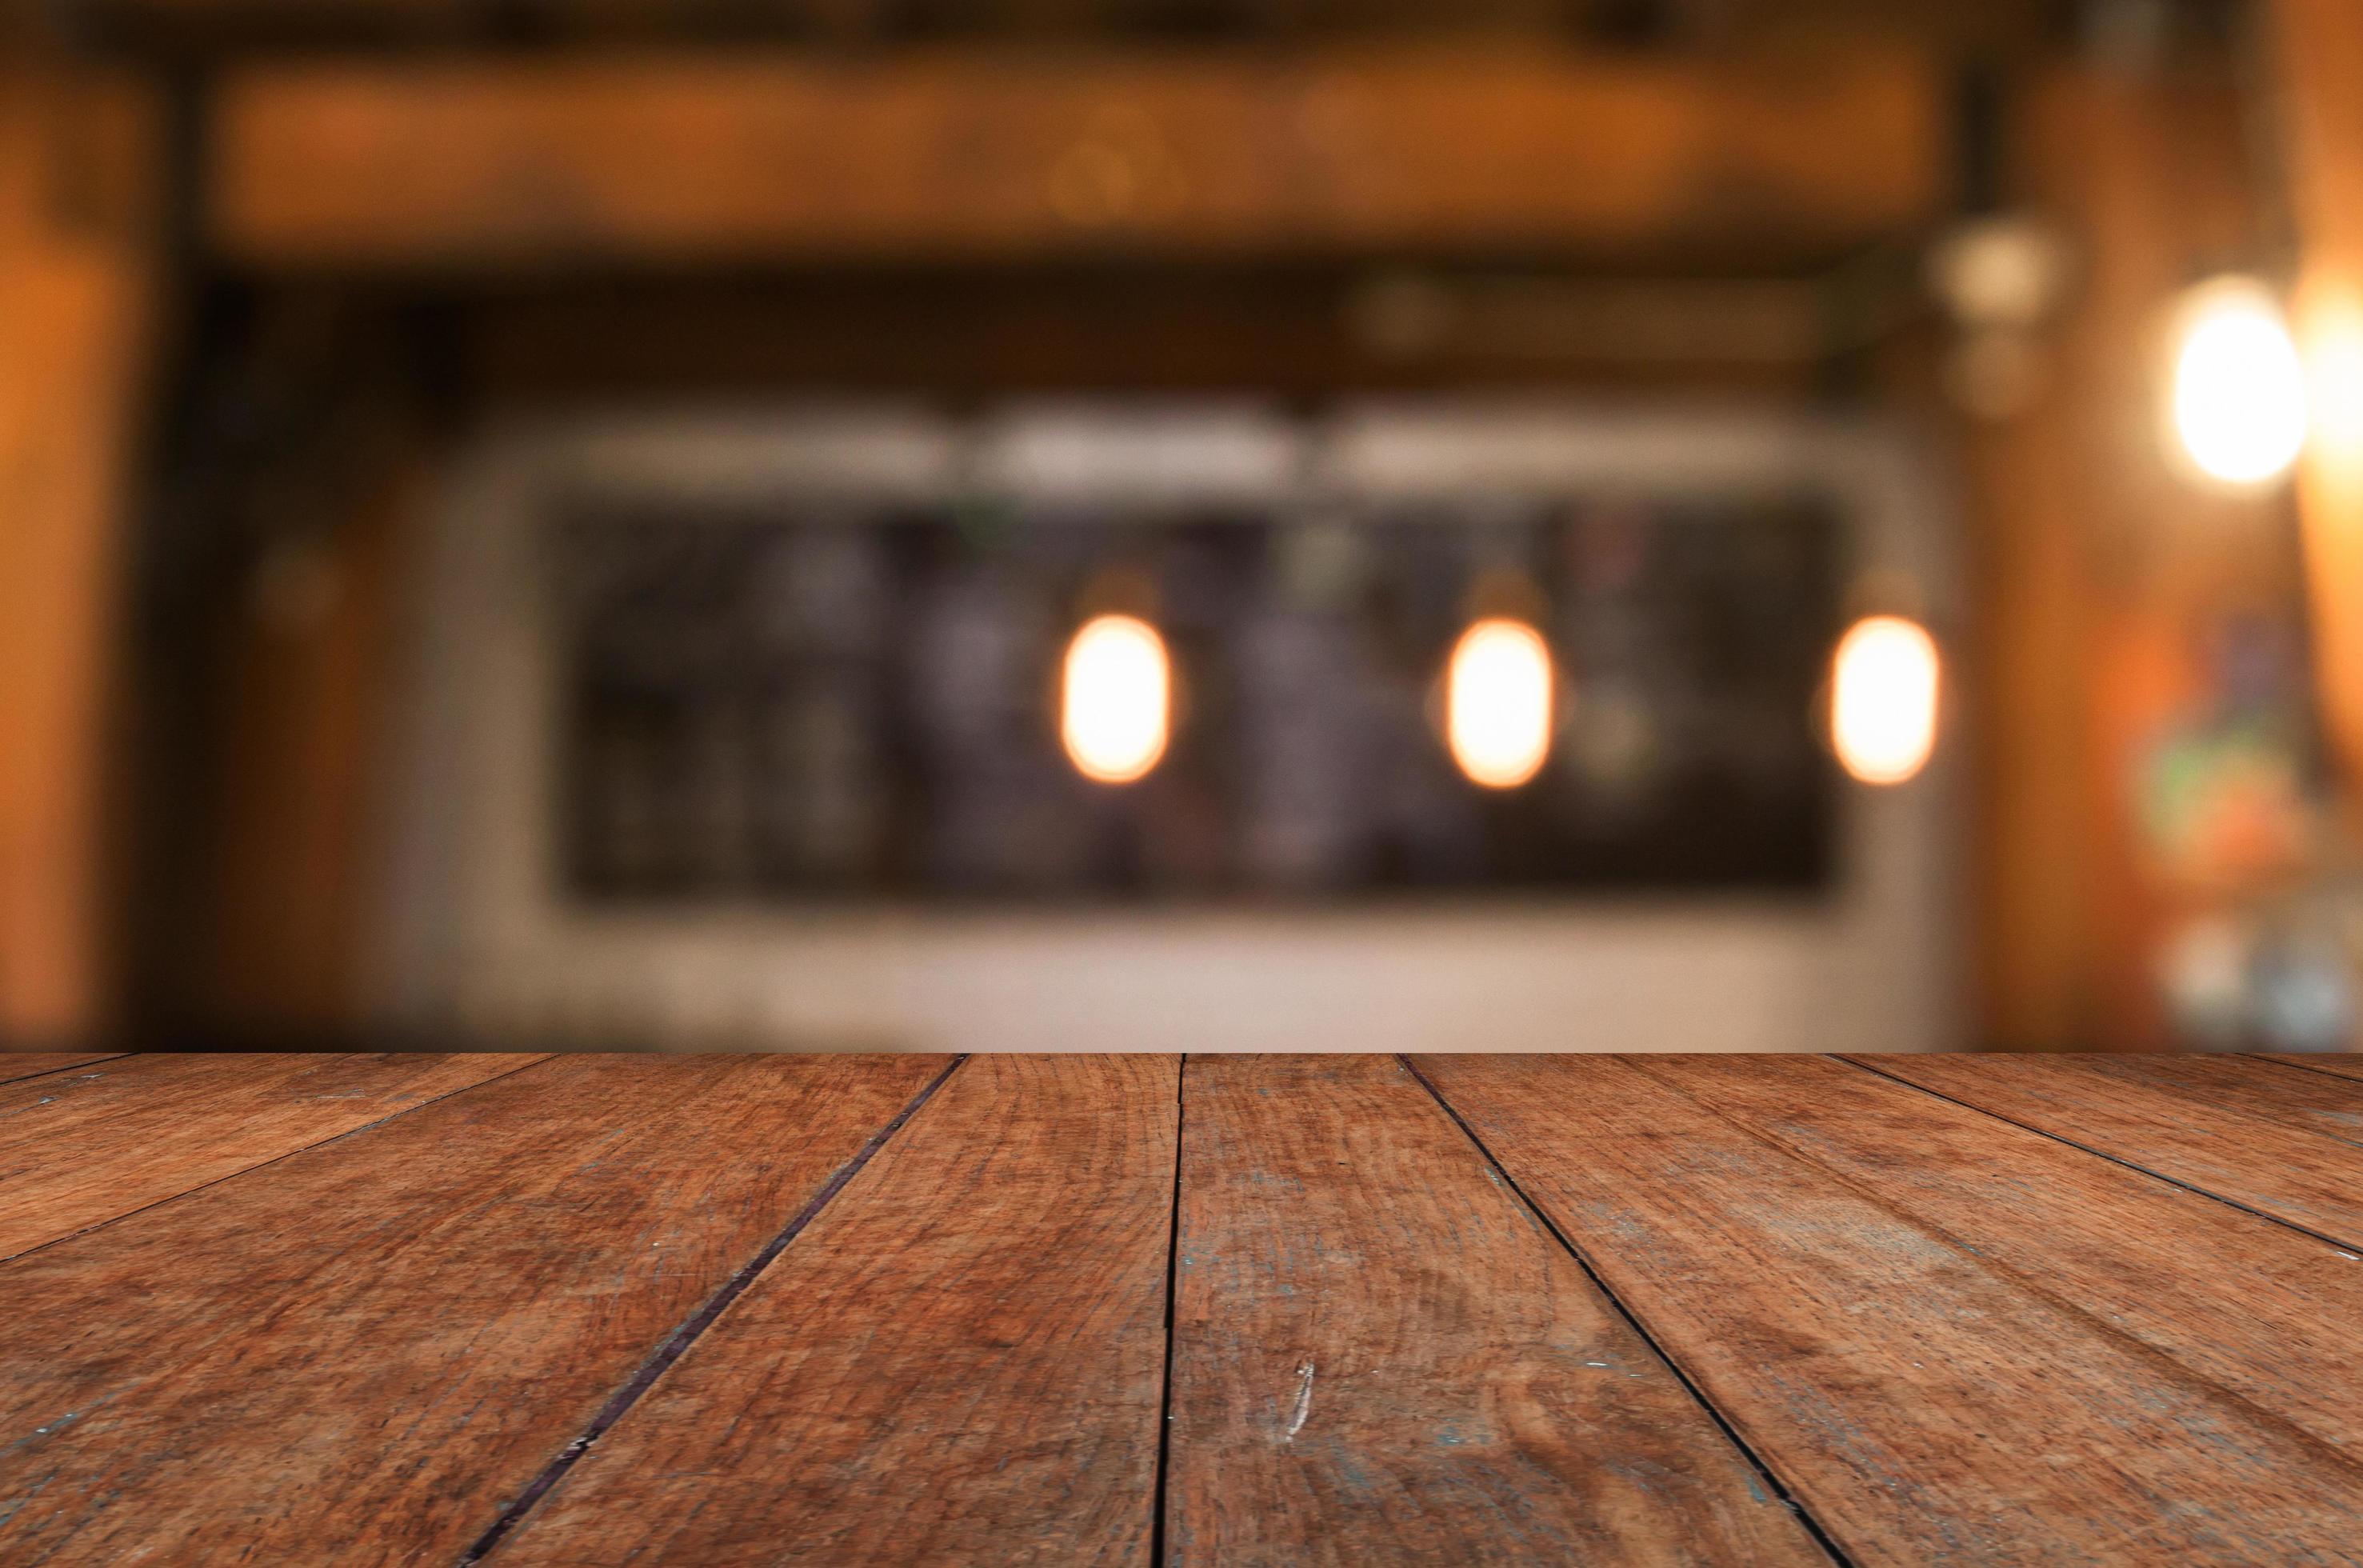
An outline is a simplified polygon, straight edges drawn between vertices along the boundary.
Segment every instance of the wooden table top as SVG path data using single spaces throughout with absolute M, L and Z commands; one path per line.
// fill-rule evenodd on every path
M 2363 1562 L 2363 1058 L 385 1056 L 0 1057 L 0 1563 L 1094 1562 L 2315 1563 Z

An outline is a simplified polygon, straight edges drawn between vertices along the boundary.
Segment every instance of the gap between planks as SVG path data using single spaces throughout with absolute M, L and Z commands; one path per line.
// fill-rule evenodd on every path
M 2238 1054 L 2238 1060 L 2263 1063 L 2293 1071 L 2351 1083 L 2360 1081 L 2352 1073 L 2336 1072 L 2306 1061 L 2292 1059 L 2288 1055 L 2243 1052 Z
M 1575 1262 L 1593 1287 L 1640 1339 L 1799 1521 L 1830 1560 L 1841 1568 L 1853 1568 L 1853 1561 L 1767 1461 L 1744 1437 L 1674 1357 L 1666 1345 L 1612 1287 L 1581 1250 L 1541 1206 L 1533 1199 L 1471 1125 L 1445 1096 L 1408 1053 L 1397 1053 L 1396 1059 L 1471 1143 L 1511 1194 Z
M 11 1085 L 34 1083 L 41 1079 L 126 1059 L 131 1052 L 61 1053 L 38 1052 L 12 1052 L 0 1050 L 0 1083 Z M 32 1058 L 61 1055 L 66 1058 L 49 1066 L 21 1070 L 25 1062 Z
M 663 1374 L 780 1256 L 903 1127 L 908 1123 L 970 1058 L 961 1052 L 922 1088 L 904 1108 L 875 1132 L 786 1225 L 657 1347 L 577 1436 L 563 1447 L 458 1561 L 460 1568 L 471 1568 L 497 1549 L 600 1439 L 630 1411 Z
M 2350 1258 L 2363 1253 L 2363 1240 L 2348 1240 L 2283 1218 L 2226 1195 L 2060 1133 L 1896 1075 L 1855 1056 L 1837 1052 L 1830 1059 L 1944 1102 L 2037 1135 L 2133 1172 L 2329 1245 Z M 2320 1076 L 2337 1077 L 2342 1075 L 2316 1073 Z
M 1190 1053 L 1182 1052 L 1177 1063 L 1175 1091 L 1174 1162 L 1164 1318 L 1165 1338 L 1155 1475 L 1152 1493 L 1149 1561 L 1153 1568 L 1164 1568 L 1167 1557 L 1167 1516 L 1171 1449 L 1173 1377 L 1177 1335 L 1178 1285 L 1186 1108 L 1186 1084 Z

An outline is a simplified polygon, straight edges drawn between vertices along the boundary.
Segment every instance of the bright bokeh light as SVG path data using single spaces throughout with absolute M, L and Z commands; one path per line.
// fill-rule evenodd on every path
M 1455 762 L 1471 781 L 1487 788 L 1507 789 L 1528 782 L 1544 764 L 1550 743 L 1553 710 L 1553 672 L 1548 648 L 1536 629 L 1514 619 L 1488 618 L 1471 625 L 1457 643 L 1449 662 L 1447 690 L 1447 735 Z
M 1150 625 L 1132 617 L 1107 615 L 1090 620 L 1075 634 L 1065 655 L 1061 693 L 1061 738 L 1070 759 L 1084 776 L 1104 784 L 1127 784 L 1142 778 L 1155 767 L 1167 748 L 1170 718 L 1170 667 L 1163 639 Z
M 2303 445 L 2307 431 L 2305 370 L 2282 313 L 2271 294 L 2260 284 L 2242 280 L 2220 280 L 2197 289 L 2184 306 L 2172 372 L 2171 414 L 2175 435 L 2186 455 L 2202 473 L 2224 484 L 2260 484 L 2287 472 Z
M 1932 753 L 1936 731 L 1940 662 L 1936 645 L 1928 632 L 1915 622 L 1894 616 L 1875 616 L 1856 622 L 1840 639 L 1833 662 L 1831 709 L 1832 743 L 1841 763 L 1854 779 L 1871 784 L 1897 784 L 1919 773 Z
M 2363 301 L 2344 291 L 2335 296 L 2318 301 L 2302 324 L 2308 370 L 2309 410 L 2316 450 L 2345 464 L 2363 456 Z

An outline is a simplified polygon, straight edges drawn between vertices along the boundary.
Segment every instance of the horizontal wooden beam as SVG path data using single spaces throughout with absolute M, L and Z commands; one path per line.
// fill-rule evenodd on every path
M 1359 52 L 1311 57 L 930 55 L 828 61 L 786 57 L 250 64 L 225 76 L 213 111 L 208 174 L 211 239 L 232 260 L 259 265 L 494 267 L 1027 257 L 1126 250 L 1209 258 L 1384 253 L 1653 256 L 1705 252 L 1779 261 L 1830 255 L 1923 224 L 1941 203 L 1947 162 L 1941 95 L 1932 70 L 1913 57 L 1870 50 L 1761 62 L 1647 61 L 1532 50 Z

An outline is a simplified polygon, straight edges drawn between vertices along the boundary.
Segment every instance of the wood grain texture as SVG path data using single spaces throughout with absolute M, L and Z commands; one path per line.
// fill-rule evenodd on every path
M 528 1055 L 384 1055 L 224 1054 L 138 1056 L 0 1089 L 0 1259 L 24 1251 L 510 1072 L 538 1059 Z
M 1171 1057 L 972 1057 L 790 1248 L 579 1464 L 489 1561 L 497 1565 L 649 1562 L 693 1563 L 1143 1562 L 1148 1553 L 1163 1375 L 1163 1326 L 1174 1171 L 1179 1062 Z
M 1388 1057 L 1193 1057 L 1186 1073 L 1166 1557 L 1172 1563 L 1827 1562 L 1825 1553 L 1703 1409 L 1399 1061 Z
M 1768 1141 L 1625 1059 L 1433 1057 L 1419 1063 L 1641 1321 L 1857 1563 L 2352 1562 L 2363 1471 L 2332 1446 L 2262 1411 L 1892 1206 Z
M 460 1556 L 660 1343 L 751 1259 L 942 1066 L 941 1058 L 577 1058 L 548 1062 L 0 1267 L 0 1562 L 48 1564 L 227 1562 L 449 1562 Z
M 2034 1056 L 1998 1058 L 1897 1055 L 1859 1058 L 1875 1069 L 2314 1231 L 2354 1251 L 2363 1251 L 2363 1084 L 2232 1056 Z
M 1747 1129 L 2102 1324 L 2139 1340 L 2231 1393 L 2361 1457 L 2363 1442 L 2363 1257 L 2071 1147 L 1837 1061 L 1815 1058 L 1665 1057 L 1633 1063 Z
M 98 1052 L 0 1052 L 0 1084 L 61 1071 L 73 1067 L 110 1060 L 113 1053 Z
M 2363 1054 L 2348 1053 L 2319 1053 L 2288 1054 L 2262 1053 L 2259 1059 L 2298 1068 L 2351 1079 L 2363 1080 Z
M 1778 62 L 1603 61 L 1569 50 L 1467 49 L 1277 55 L 922 53 L 866 60 L 750 55 L 510 62 L 249 65 L 227 76 L 214 104 L 206 161 L 212 235 L 228 252 L 251 262 L 517 266 L 628 259 L 696 261 L 1013 257 L 1144 249 L 1188 256 L 1276 256 L 1362 250 L 1634 252 L 1717 242 L 1765 256 L 1836 254 L 1934 217 L 1944 181 L 1942 95 L 1925 61 L 1891 51 L 1849 51 Z

